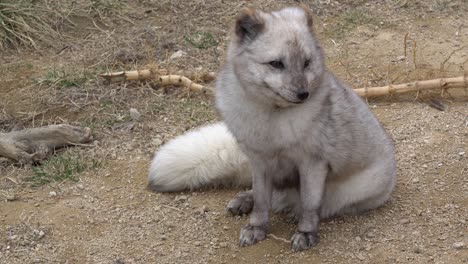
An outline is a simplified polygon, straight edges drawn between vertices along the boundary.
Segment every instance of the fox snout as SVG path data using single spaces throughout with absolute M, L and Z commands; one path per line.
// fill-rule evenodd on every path
M 301 101 L 305 101 L 309 96 L 309 92 L 308 92 L 304 90 L 301 90 L 296 93 L 297 98 Z

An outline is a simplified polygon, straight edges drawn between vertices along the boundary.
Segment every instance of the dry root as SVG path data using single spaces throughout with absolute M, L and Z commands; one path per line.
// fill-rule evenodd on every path
M 166 70 L 162 69 L 154 70 L 150 69 L 146 70 L 126 71 L 107 73 L 99 75 L 104 78 L 110 82 L 128 81 L 137 80 L 148 80 L 152 79 L 157 81 L 160 85 L 166 86 L 170 85 L 179 86 L 181 85 L 189 89 L 190 91 L 208 93 L 213 93 L 213 90 L 200 84 L 196 83 L 187 77 L 180 75 L 168 75 Z M 215 73 L 211 73 L 197 74 L 193 74 L 193 77 L 200 80 L 205 82 L 215 80 Z
M 430 80 L 418 81 L 407 83 L 395 85 L 391 85 L 380 87 L 376 87 L 353 89 L 359 96 L 368 98 L 369 97 L 375 97 L 396 94 L 400 94 L 412 92 L 417 92 L 427 90 L 435 90 L 439 89 L 443 92 L 451 88 L 468 88 L 468 78 L 461 76 L 462 77 L 436 79 Z
M 460 77 L 418 81 L 407 83 L 377 87 L 369 87 L 354 89 L 354 90 L 359 96 L 367 98 L 374 97 L 396 94 L 400 94 L 414 92 L 418 92 L 426 90 L 434 90 L 439 89 L 443 92 L 452 88 L 468 88 L 468 79 L 465 75 Z M 180 75 L 167 75 L 167 70 L 142 70 L 140 71 L 126 71 L 101 74 L 100 76 L 111 82 L 119 81 L 140 80 L 156 79 L 161 85 L 166 85 L 185 86 L 191 91 L 207 93 L 213 93 L 213 90 L 200 84 L 195 83 L 187 77 Z M 196 76 L 196 78 L 206 81 L 211 81 L 216 78 L 214 73 L 208 73 Z
M 77 145 L 89 142 L 93 139 L 90 128 L 76 127 L 62 124 L 63 125 L 53 125 L 44 127 L 28 129 L 6 133 L 0 133 L 0 156 L 2 156 L 16 161 L 22 164 L 31 164 L 37 162 L 46 158 L 48 154 L 52 153 L 56 149 L 71 145 Z

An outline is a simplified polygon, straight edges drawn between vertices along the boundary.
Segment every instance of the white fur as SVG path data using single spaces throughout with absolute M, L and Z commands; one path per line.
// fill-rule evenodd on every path
M 244 154 L 240 151 L 234 138 L 223 123 L 217 123 L 215 124 L 206 126 L 179 136 L 162 146 L 155 156 L 150 167 L 148 179 L 150 188 L 157 191 L 179 191 L 187 189 L 191 190 L 207 186 L 214 186 L 218 185 L 225 186 L 237 185 L 242 186 L 250 185 L 251 181 L 250 173 L 248 170 L 248 161 Z

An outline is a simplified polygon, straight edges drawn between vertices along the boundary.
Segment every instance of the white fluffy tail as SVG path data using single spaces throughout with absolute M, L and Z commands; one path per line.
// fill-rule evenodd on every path
M 247 158 L 240 150 L 234 138 L 225 125 L 222 122 L 206 126 L 179 136 L 162 146 L 155 155 L 150 168 L 148 178 L 148 186 L 153 190 L 163 192 L 191 190 L 207 186 L 247 186 L 251 184 L 251 177 Z

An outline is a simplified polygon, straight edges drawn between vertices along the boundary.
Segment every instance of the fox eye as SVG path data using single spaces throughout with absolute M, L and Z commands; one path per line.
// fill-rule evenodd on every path
M 272 62 L 267 63 L 271 66 L 276 69 L 284 69 L 284 64 L 280 61 L 270 61 Z
M 310 63 L 310 61 L 308 58 L 304 63 L 304 69 L 308 67 Z

